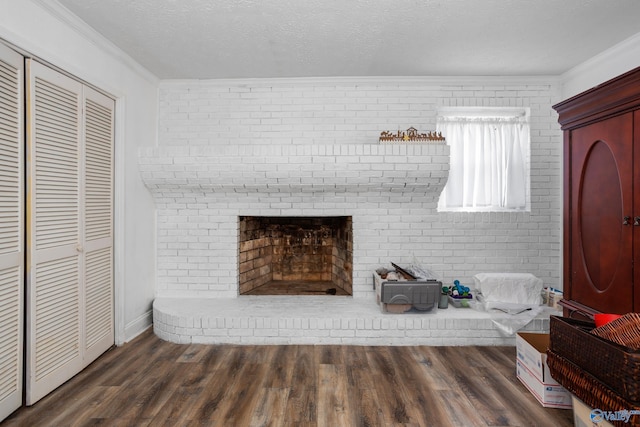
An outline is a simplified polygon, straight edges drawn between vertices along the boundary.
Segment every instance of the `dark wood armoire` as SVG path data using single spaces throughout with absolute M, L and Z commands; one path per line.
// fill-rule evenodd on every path
M 621 313 L 640 311 L 640 67 L 553 106 L 558 113 L 563 135 L 564 158 L 563 163 L 564 199 L 563 214 L 563 264 L 564 298 L 561 303 L 565 316 L 590 318 L 596 312 Z

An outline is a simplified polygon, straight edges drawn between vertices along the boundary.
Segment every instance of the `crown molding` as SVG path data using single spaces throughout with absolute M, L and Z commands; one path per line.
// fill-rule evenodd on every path
M 404 85 L 411 86 L 439 86 L 443 85 L 450 86 L 487 85 L 505 86 L 510 85 L 560 85 L 561 82 L 559 76 L 347 76 L 343 77 L 306 77 L 258 78 L 220 79 L 166 79 L 160 81 L 160 87 L 192 87 L 196 86 L 205 87 L 255 87 L 288 86 L 292 85 L 301 86 L 307 85 L 318 86 L 333 86 L 337 85 L 360 86 Z
M 582 80 L 586 81 L 587 87 L 576 89 L 582 91 L 599 84 L 616 76 L 640 66 L 640 32 L 621 42 L 565 72 L 560 77 L 560 83 L 564 87 L 578 81 Z
M 144 79 L 154 84 L 158 84 L 160 79 L 106 38 L 70 11 L 56 0 L 31 0 L 34 4 L 42 9 L 54 18 L 61 22 L 72 29 L 76 33 L 98 49 L 104 52 L 118 61 Z

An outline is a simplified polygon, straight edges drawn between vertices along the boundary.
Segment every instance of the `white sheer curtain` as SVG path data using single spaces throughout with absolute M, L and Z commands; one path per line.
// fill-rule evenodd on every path
M 450 165 L 449 178 L 438 205 L 439 210 L 486 211 L 528 210 L 529 158 L 530 130 L 526 110 L 520 109 L 515 115 L 513 111 L 493 111 L 477 110 L 470 112 L 450 112 L 439 115 L 437 121 L 437 131 L 442 133 L 450 147 Z

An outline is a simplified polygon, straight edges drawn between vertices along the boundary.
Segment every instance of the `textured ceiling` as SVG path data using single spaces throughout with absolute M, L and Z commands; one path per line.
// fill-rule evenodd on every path
M 620 42 L 640 32 L 640 0 L 272 0 L 58 0 L 66 7 L 161 79 L 356 76 L 558 75 Z

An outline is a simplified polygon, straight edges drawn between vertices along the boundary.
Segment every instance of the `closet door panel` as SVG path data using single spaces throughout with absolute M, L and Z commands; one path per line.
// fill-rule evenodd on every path
M 34 61 L 27 61 L 27 94 L 28 115 L 27 158 L 27 216 L 29 221 L 27 239 L 27 330 L 28 342 L 26 351 L 27 361 L 26 402 L 29 406 L 73 376 L 82 368 L 82 281 L 83 261 L 81 254 L 80 227 L 82 200 L 80 184 L 82 88 L 81 84 Z
M 92 89 L 85 87 L 85 104 L 84 149 L 85 154 L 84 183 L 84 238 L 86 293 L 85 319 L 86 329 L 85 343 L 87 352 L 84 363 L 88 364 L 114 344 L 113 315 L 113 158 L 114 124 L 114 101 Z
M 23 90 L 24 58 L 0 43 L 0 420 L 4 419 L 22 404 L 23 364 L 23 335 L 24 219 L 24 143 L 23 129 L 24 125 Z

